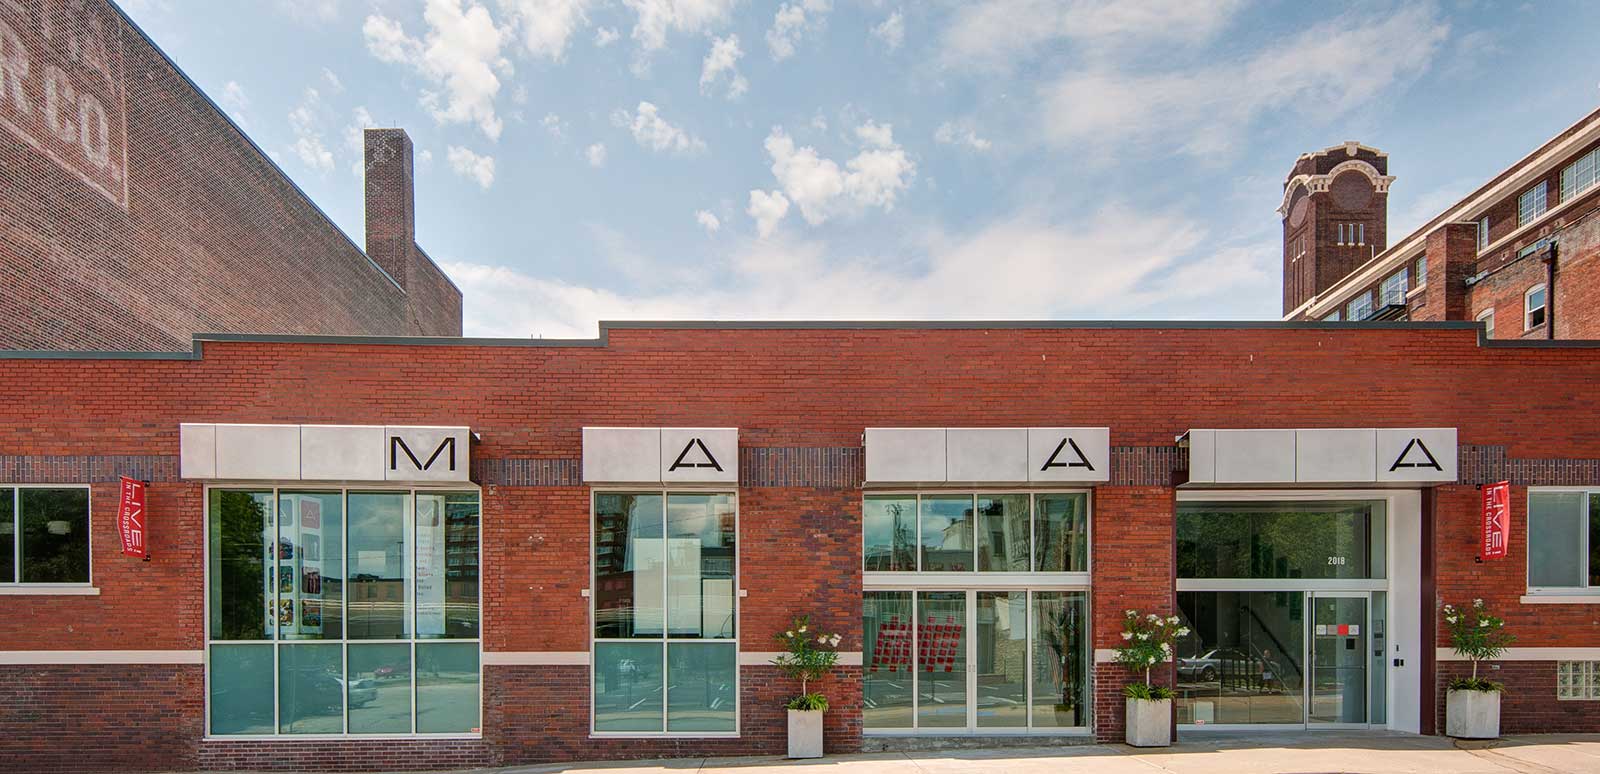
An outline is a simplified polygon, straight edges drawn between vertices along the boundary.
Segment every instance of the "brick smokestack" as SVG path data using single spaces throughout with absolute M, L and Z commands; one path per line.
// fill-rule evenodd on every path
M 364 131 L 365 159 L 365 240 L 367 255 L 380 266 L 403 288 L 408 288 L 408 274 L 415 243 L 413 145 L 406 132 L 399 128 L 369 128 Z

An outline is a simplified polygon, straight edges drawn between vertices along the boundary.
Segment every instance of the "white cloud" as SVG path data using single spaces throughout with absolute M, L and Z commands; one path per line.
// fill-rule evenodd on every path
M 608 47 L 619 39 L 620 35 L 616 29 L 611 27 L 601 27 L 596 29 L 594 40 L 595 46 L 602 48 Z
M 704 263 L 715 268 L 685 282 L 670 283 L 667 289 L 630 293 L 552 281 L 500 266 L 445 262 L 444 268 L 465 293 L 465 333 L 470 336 L 593 337 L 597 320 L 648 319 L 704 319 L 711 308 L 719 319 L 992 319 L 997 316 L 1031 319 L 1150 316 L 1153 308 L 1165 314 L 1185 305 L 1199 310 L 1216 298 L 1258 294 L 1270 299 L 1276 289 L 1276 244 L 1215 247 L 1204 229 L 1185 217 L 1112 205 L 1072 220 L 1036 212 L 1015 214 L 955 236 L 930 227 L 884 256 L 817 241 L 796 241 L 779 236 L 716 242 L 723 248 L 705 254 Z M 621 256 L 623 260 L 650 268 L 650 256 Z M 621 249 L 602 243 L 602 251 Z M 1109 262 L 1105 255 L 1126 256 Z
M 249 129 L 246 113 L 250 105 L 250 101 L 243 87 L 235 81 L 230 80 L 225 84 L 220 101 L 223 108 L 234 121 L 243 129 Z
M 773 24 L 766 34 L 766 39 L 772 58 L 777 62 L 795 54 L 797 44 L 806 33 L 820 27 L 831 8 L 831 0 L 799 0 L 798 2 L 781 4 L 775 15 Z
M 864 149 L 841 166 L 833 160 L 822 157 L 810 146 L 798 147 L 781 127 L 774 127 L 763 145 L 772 161 L 771 169 L 783 195 L 793 202 L 809 225 L 818 225 L 833 217 L 857 215 L 871 208 L 893 209 L 898 195 L 908 188 L 916 172 L 916 165 L 893 139 L 891 126 L 868 121 L 854 130 Z M 753 206 L 757 191 L 751 193 Z
M 477 154 L 469 149 L 459 146 L 448 146 L 447 159 L 453 171 L 459 175 L 474 181 L 483 189 L 487 190 L 493 184 L 495 173 L 495 159 L 491 156 Z
M 564 138 L 564 123 L 559 115 L 552 113 L 547 113 L 541 121 L 541 124 L 552 137 L 558 140 Z
M 744 94 L 748 89 L 748 82 L 738 70 L 737 62 L 743 55 L 737 34 L 733 34 L 725 38 L 720 37 L 714 38 L 710 49 L 704 59 L 699 83 L 701 94 L 709 94 L 723 74 L 727 75 L 726 95 L 728 99 L 736 99 Z
M 970 121 L 951 122 L 947 121 L 939 126 L 935 132 L 934 137 L 935 141 L 944 144 L 965 146 L 980 152 L 989 150 L 992 146 L 992 142 L 978 135 L 975 128 Z
M 321 69 L 323 81 L 330 94 L 338 94 L 344 92 L 344 87 L 339 77 L 329 68 L 325 67 Z
M 1228 152 L 1251 125 L 1273 110 L 1306 110 L 1323 119 L 1358 107 L 1390 87 L 1424 71 L 1448 34 L 1448 26 L 1429 8 L 1405 8 L 1389 16 L 1356 15 L 1332 19 L 1240 60 L 1153 74 L 1134 74 L 1104 67 L 1069 74 L 1042 88 L 1043 124 L 1046 139 L 1059 146 L 1108 145 L 1175 147 L 1195 155 Z M 1374 51 L 1386 52 L 1384 56 L 1372 57 Z
M 332 153 L 327 149 L 321 130 L 321 116 L 324 110 L 318 90 L 309 86 L 304 91 L 301 100 L 288 115 L 291 129 L 296 139 L 290 149 L 307 167 L 320 172 L 326 172 L 332 169 L 334 161 Z
M 351 167 L 352 174 L 359 179 L 364 175 L 365 159 L 365 146 L 364 129 L 376 126 L 374 119 L 365 106 L 358 106 L 352 112 L 352 122 L 346 125 L 344 132 L 345 147 L 354 157 Z
M 599 168 L 604 166 L 607 160 L 607 147 L 602 143 L 593 143 L 585 151 L 585 156 L 588 163 L 593 167 Z
M 720 228 L 720 220 L 714 214 L 707 210 L 702 209 L 695 212 L 696 222 L 709 234 L 715 234 Z
M 560 61 L 564 58 L 569 41 L 578 30 L 588 26 L 588 11 L 597 4 L 596 0 L 500 0 L 500 4 L 519 33 L 525 51 L 532 57 Z
M 757 189 L 749 192 L 749 204 L 746 211 L 756 222 L 758 233 L 763 238 L 768 237 L 787 214 L 789 207 L 789 201 L 781 191 L 765 191 Z
M 635 13 L 638 19 L 630 34 L 644 53 L 654 52 L 664 47 L 669 32 L 695 34 L 726 20 L 737 0 L 623 0 L 623 5 Z
M 1125 47 L 1137 41 L 1158 40 L 1184 43 L 1209 40 L 1230 23 L 1244 4 L 1244 0 L 985 0 L 965 3 L 953 14 L 940 41 L 943 61 L 953 66 L 1005 67 L 1035 54 L 1044 44 L 1064 39 L 1098 50 Z
M 706 144 L 697 137 L 663 119 L 655 105 L 647 101 L 641 101 L 634 114 L 618 108 L 612 115 L 612 123 L 616 126 L 629 129 L 635 140 L 642 146 L 659 152 L 664 151 L 680 154 L 696 153 L 706 150 Z
M 903 13 L 897 9 L 881 23 L 871 28 L 871 34 L 883 42 L 890 51 L 895 51 L 903 45 L 905 36 L 905 26 Z
M 421 96 L 421 103 L 439 123 L 474 123 L 492 141 L 502 133 L 503 123 L 493 104 L 501 86 L 500 76 L 512 73 L 511 62 L 500 53 L 508 34 L 496 24 L 485 7 L 471 0 L 464 7 L 461 0 L 427 0 L 424 17 L 429 29 L 421 39 L 407 34 L 400 23 L 378 14 L 368 16 L 362 28 L 368 50 L 380 60 L 411 67 L 443 89 L 444 95 L 426 89 Z
M 417 157 L 418 165 L 425 166 L 431 165 L 433 156 L 430 150 L 424 149 L 418 153 Z
M 335 20 L 338 16 L 339 0 L 276 0 L 275 4 L 279 10 L 300 22 L 327 22 Z

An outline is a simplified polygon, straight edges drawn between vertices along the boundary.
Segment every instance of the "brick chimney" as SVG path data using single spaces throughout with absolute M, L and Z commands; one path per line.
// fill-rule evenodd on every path
M 365 159 L 365 231 L 366 253 L 403 288 L 408 288 L 408 274 L 415 243 L 413 145 L 406 132 L 399 128 L 369 128 L 364 131 Z

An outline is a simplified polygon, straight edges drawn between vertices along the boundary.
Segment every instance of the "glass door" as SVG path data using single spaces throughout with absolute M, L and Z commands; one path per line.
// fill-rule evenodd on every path
M 1368 725 L 1369 655 L 1369 596 L 1367 592 L 1313 592 L 1311 596 L 1310 670 L 1307 724 L 1312 727 L 1363 726 Z

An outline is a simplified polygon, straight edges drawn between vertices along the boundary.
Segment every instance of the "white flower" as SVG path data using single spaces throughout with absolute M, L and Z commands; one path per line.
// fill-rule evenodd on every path
M 1138 632 L 1137 637 L 1141 640 L 1148 640 L 1150 635 L 1146 632 Z
M 1132 609 L 1125 610 L 1125 615 L 1130 618 L 1138 616 L 1137 611 Z
M 1490 623 L 1486 620 L 1479 620 L 1479 627 L 1488 627 Z
M 841 635 L 835 633 L 830 639 L 830 645 L 837 647 L 841 641 Z
M 785 631 L 785 636 L 791 638 L 795 637 L 795 633 L 793 630 Z
M 1171 645 L 1167 643 L 1162 643 L 1162 650 L 1164 654 L 1170 655 L 1172 651 Z
M 1157 660 L 1154 656 L 1150 656 L 1149 658 L 1148 656 L 1148 663 L 1154 665 L 1157 661 Z
M 796 630 L 800 633 L 804 633 L 808 630 L 806 626 L 801 626 Z
M 1133 636 L 1133 632 L 1124 631 L 1122 634 L 1122 638 L 1125 640 L 1130 640 Z
M 1183 637 L 1189 635 L 1191 630 L 1186 627 L 1180 627 L 1176 632 L 1177 637 Z
M 1448 623 L 1453 624 L 1457 623 L 1459 617 L 1452 615 L 1447 615 L 1446 619 Z
M 1170 624 L 1175 624 L 1179 623 L 1179 619 L 1176 615 L 1167 617 L 1167 622 Z
M 1149 621 L 1156 622 L 1160 620 L 1160 617 L 1153 613 L 1146 616 Z
M 1483 607 L 1485 602 L 1480 598 L 1476 598 L 1478 599 L 1474 599 L 1474 607 Z

